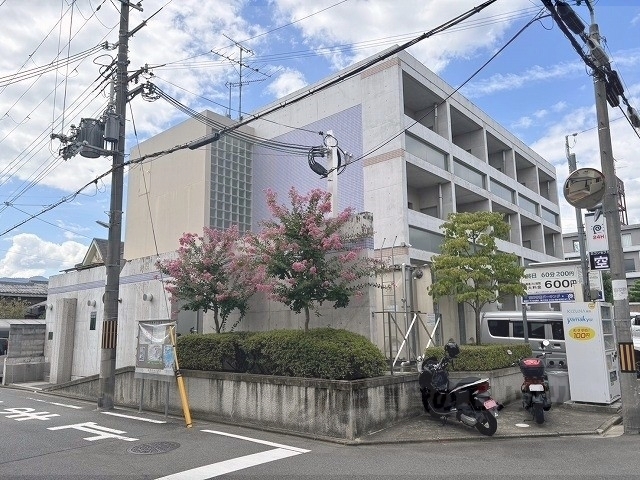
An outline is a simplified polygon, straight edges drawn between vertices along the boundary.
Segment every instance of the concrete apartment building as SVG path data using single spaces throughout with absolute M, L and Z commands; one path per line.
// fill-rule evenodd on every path
M 517 254 L 523 264 L 561 259 L 563 254 L 555 168 L 405 51 L 399 52 L 349 77 L 349 72 L 366 65 L 370 58 L 252 113 L 260 118 L 213 143 L 193 151 L 186 149 L 145 161 L 129 169 L 124 251 L 131 277 L 121 279 L 120 330 L 133 339 L 137 320 L 165 318 L 172 309 L 141 300 L 143 293 L 158 300 L 164 296 L 153 258 L 173 253 L 183 232 L 201 233 L 204 225 L 223 229 L 237 222 L 243 230 L 258 230 L 260 221 L 269 217 L 264 192 L 268 188 L 276 191 L 282 203 L 288 203 L 287 191 L 293 186 L 303 194 L 313 188 L 336 189 L 338 211 L 350 206 L 357 212 L 369 212 L 372 219 L 371 255 L 389 259 L 396 268 L 383 281 L 395 287 L 383 295 L 373 290 L 368 297 L 354 302 L 348 313 L 325 308 L 322 317 L 312 319 L 311 327 L 330 325 L 349 328 L 368 337 L 387 352 L 395 352 L 399 346 L 397 336 L 418 314 L 418 323 L 434 324 L 435 313 L 441 315 L 440 335 L 466 343 L 474 330 L 472 313 L 451 301 L 434 306 L 426 290 L 430 282 L 428 264 L 444 239 L 440 227 L 451 212 L 500 211 L 511 225 L 511 239 L 499 242 L 499 249 Z M 222 129 L 190 119 L 145 141 L 132 151 L 131 159 L 187 142 Z M 307 148 L 322 145 L 322 133 L 331 132 L 349 163 L 333 185 L 310 170 Z M 284 308 L 265 301 L 256 301 L 241 329 L 298 328 L 303 320 Z M 80 282 L 53 276 L 49 289 L 59 301 L 73 296 L 72 284 Z M 118 366 L 131 365 L 132 345 L 118 346 Z M 225 127 L 234 121 L 209 111 L 203 115 Z M 74 316 L 88 321 L 84 300 L 79 300 Z M 414 347 L 423 348 L 429 338 L 418 334 Z M 55 329 L 55 308 L 48 313 L 48 325 Z M 505 310 L 519 307 L 515 298 L 505 301 Z M 387 334 L 392 316 L 398 326 L 392 335 Z M 273 143 L 292 145 L 290 149 L 274 149 Z M 96 278 L 105 273 L 103 269 L 96 269 Z M 92 280 L 83 277 L 82 282 L 92 286 Z M 284 107 L 265 114 L 279 104 Z M 146 267 L 131 267 L 136 262 Z

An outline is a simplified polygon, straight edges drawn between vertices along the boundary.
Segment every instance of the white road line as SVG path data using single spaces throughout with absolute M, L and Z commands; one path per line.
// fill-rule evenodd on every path
M 114 416 L 137 420 L 143 421 L 146 422 L 158 424 L 164 424 L 168 422 L 164 421 L 158 420 L 148 418 L 133 416 L 114 412 L 106 411 L 101 412 L 101 413 Z
M 300 453 L 307 453 L 310 451 L 303 449 L 285 445 L 262 440 L 242 436 L 219 431 L 209 430 L 200 430 L 203 432 L 211 433 L 219 435 L 226 436 L 239 439 L 261 444 L 283 449 L 289 450 Z
M 77 409 L 81 409 L 84 407 L 74 405 L 58 403 L 56 402 L 52 402 L 40 399 L 29 397 L 26 398 L 29 400 L 50 404 L 67 408 Z
M 301 454 L 305 452 L 294 451 L 290 448 L 279 448 L 228 460 L 188 470 L 156 479 L 157 480 L 204 480 L 247 468 Z

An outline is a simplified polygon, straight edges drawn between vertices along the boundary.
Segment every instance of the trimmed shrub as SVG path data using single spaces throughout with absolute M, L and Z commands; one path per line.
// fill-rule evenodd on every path
M 483 345 L 460 345 L 460 355 L 449 364 L 449 371 L 484 371 L 510 367 L 518 358 L 532 356 L 532 351 L 530 345 L 523 343 L 508 345 L 501 344 Z M 444 346 L 426 348 L 424 354 L 425 358 L 432 357 L 436 357 L 439 361 L 444 355 Z M 512 350 L 512 355 L 507 354 L 507 350 Z
M 201 335 L 197 334 L 178 337 L 177 353 L 181 369 L 221 371 L 226 370 L 285 376 L 342 380 L 349 380 L 374 377 L 383 375 L 387 368 L 387 362 L 381 351 L 364 336 L 343 329 L 322 328 L 305 331 L 299 330 L 278 330 L 267 332 L 234 332 Z
M 180 367 L 182 369 L 213 371 L 246 371 L 249 367 L 249 363 L 242 345 L 243 340 L 252 334 L 248 332 L 226 332 L 218 334 L 214 333 L 208 334 L 192 334 L 181 336 L 177 339 L 176 350 Z
M 379 349 L 363 336 L 343 329 L 321 328 L 306 332 L 299 330 L 280 330 L 258 333 L 245 340 L 244 344 L 248 354 L 255 359 L 257 368 L 263 373 L 275 375 L 343 380 L 351 380 L 361 378 L 368 378 L 382 375 L 387 368 L 386 359 Z

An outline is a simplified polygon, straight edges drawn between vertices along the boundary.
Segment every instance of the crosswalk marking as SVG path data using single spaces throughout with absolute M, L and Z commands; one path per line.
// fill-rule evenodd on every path
M 277 448 L 258 453 L 244 456 L 188 470 L 156 479 L 157 480 L 204 480 L 247 468 L 274 461 L 279 460 L 304 453 L 289 448 Z
M 69 404 L 65 404 L 61 403 L 48 401 L 40 399 L 29 397 L 26 398 L 29 400 L 50 404 L 67 408 L 76 409 L 81 409 L 84 407 Z
M 160 424 L 166 424 L 167 422 L 165 421 L 135 416 L 119 413 L 107 411 L 103 411 L 102 413 L 108 415 L 114 416 L 131 419 L 138 420 L 151 423 Z
M 219 431 L 205 429 L 200 431 L 204 432 L 211 433 L 223 436 L 226 436 L 239 439 L 261 444 L 284 449 L 291 450 L 300 453 L 307 453 L 310 451 L 303 449 L 299 448 L 276 443 L 248 437 L 238 435 Z

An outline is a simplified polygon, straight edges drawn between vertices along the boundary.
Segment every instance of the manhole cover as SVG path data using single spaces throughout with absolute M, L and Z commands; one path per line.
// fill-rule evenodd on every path
M 144 444 L 134 446 L 128 449 L 128 453 L 138 454 L 142 454 L 147 455 L 165 453 L 178 448 L 181 444 L 174 442 L 154 442 L 150 443 Z

